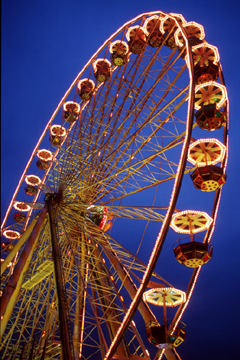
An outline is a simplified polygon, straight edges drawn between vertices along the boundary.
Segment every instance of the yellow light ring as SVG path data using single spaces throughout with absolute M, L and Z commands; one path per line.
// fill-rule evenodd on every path
M 144 28 L 137 25 L 136 26 L 130 27 L 127 32 L 126 35 L 127 40 L 129 41 L 136 36 L 136 33 L 141 36 L 142 35 L 145 41 L 147 36 L 148 35 L 145 29 Z
M 224 103 L 228 100 L 226 87 L 214 81 L 210 81 L 196 86 L 195 91 L 195 109 L 199 110 L 200 109 L 202 105 L 207 105 L 216 103 L 216 108 L 219 109 L 223 106 Z
M 181 212 L 175 213 L 172 217 L 171 223 L 170 225 L 175 232 L 188 234 L 200 232 L 208 229 L 211 224 L 212 224 L 213 220 L 206 212 L 203 212 L 191 210 L 186 210 Z
M 41 179 L 38 176 L 34 175 L 27 175 L 25 179 L 25 182 L 29 185 L 36 186 L 40 184 L 41 183 Z
M 121 48 L 121 50 L 124 56 L 125 55 L 128 53 L 129 49 L 128 45 L 125 41 L 117 40 L 112 43 L 111 44 L 109 50 L 110 53 L 112 53 L 116 51 L 120 48 Z
M 205 42 L 201 44 L 193 46 L 192 49 L 192 53 L 194 64 L 195 65 L 199 64 L 200 62 L 200 66 L 207 66 L 209 65 L 209 61 L 213 62 L 213 64 L 218 65 L 218 64 L 220 60 L 220 56 L 218 50 L 218 48 Z M 189 61 L 188 54 L 186 54 L 185 59 L 187 65 L 189 68 Z
M 161 16 L 154 15 L 150 17 L 146 20 L 145 21 L 143 27 L 145 30 L 145 31 L 148 35 L 154 30 L 159 30 L 160 33 L 160 28 Z M 155 23 L 159 22 L 159 27 L 157 28 L 155 24 L 157 24 Z
M 218 140 L 216 139 L 198 139 L 198 140 L 191 144 L 190 144 L 188 152 L 188 161 L 192 163 L 194 165 L 202 166 L 209 165 L 213 165 L 223 160 L 226 152 L 226 146 Z
M 179 23 L 185 24 L 186 22 L 186 21 L 182 14 L 176 13 L 170 13 L 168 14 L 172 16 L 176 19 L 178 19 L 176 20 L 181 22 Z
M 109 65 L 109 69 L 111 72 L 111 63 L 110 61 L 106 59 L 100 58 L 93 62 L 93 65 L 94 71 L 97 71 L 97 66 L 99 62 L 102 62 Z
M 51 151 L 44 149 L 40 149 L 42 150 L 38 150 L 37 155 L 37 156 L 40 160 L 47 161 L 51 161 L 53 157 L 53 155 Z
M 80 113 L 80 106 L 77 102 L 71 101 L 67 101 L 69 102 L 66 102 L 63 104 L 63 108 L 64 112 L 68 112 L 69 110 L 67 108 L 68 105 L 74 105 L 76 106 L 76 110 L 75 108 L 74 111 L 77 115 L 78 114 Z
M 205 34 L 203 26 L 193 21 L 191 22 L 189 22 L 181 25 L 184 27 L 184 28 L 188 36 L 188 38 L 193 36 L 199 38 L 197 39 L 203 40 L 205 36 Z M 177 45 L 177 46 L 182 47 L 184 42 L 183 41 L 183 36 L 181 30 L 178 28 L 175 33 L 174 35 L 175 37 L 175 41 Z
M 160 306 L 164 306 L 164 297 L 165 299 L 165 306 L 169 307 L 173 307 L 181 304 L 185 302 L 186 300 L 186 293 L 180 290 L 170 287 L 161 288 L 154 288 L 147 291 L 143 294 L 143 300 L 154 305 Z
M 3 236 L 6 238 L 11 239 L 13 240 L 21 238 L 20 237 L 20 233 L 18 231 L 12 230 L 6 230 L 3 232 Z
M 57 136 L 62 137 L 66 136 L 66 130 L 63 126 L 59 125 L 52 125 L 50 128 L 50 134 L 53 136 Z
M 89 85 L 89 82 L 92 86 L 92 91 L 95 87 L 95 84 L 93 80 L 86 78 L 83 79 L 79 81 L 77 86 L 80 91 L 81 89 L 81 85 L 82 87 L 83 82 L 88 82 Z
M 183 24 L 187 22 L 186 21 L 184 17 L 180 14 L 170 13 L 171 14 L 167 15 L 164 17 L 163 18 L 160 25 L 160 30 L 164 35 L 166 31 L 170 31 L 174 25 L 175 26 L 176 26 L 176 22 L 172 17 L 176 18 L 179 22 Z
M 24 212 L 28 212 L 31 208 L 31 207 L 23 202 L 15 202 L 13 205 L 14 208 L 19 211 Z
M 203 44 L 196 45 L 192 47 L 192 48 L 194 63 L 195 65 L 195 62 L 200 62 L 200 66 L 206 65 L 207 67 L 208 65 L 208 60 L 212 61 L 216 66 L 220 60 L 220 56 L 218 50 L 218 48 L 214 46 L 207 43 L 201 43 Z

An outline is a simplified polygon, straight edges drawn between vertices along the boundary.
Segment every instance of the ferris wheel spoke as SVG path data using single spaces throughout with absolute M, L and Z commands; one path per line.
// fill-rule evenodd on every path
M 126 88 L 125 91 L 125 96 L 123 97 L 123 101 L 116 113 L 117 116 L 115 116 L 115 125 L 117 121 L 119 116 L 119 110 L 122 111 L 124 103 L 128 98 L 128 92 Z M 98 120 L 99 123 L 99 114 L 94 114 L 94 106 L 93 109 L 89 110 L 91 111 L 91 115 L 90 118 L 92 119 L 96 117 Z M 90 130 L 87 126 L 83 130 L 85 134 L 85 129 L 89 129 L 86 131 L 91 131 L 91 128 L 95 125 L 93 121 L 91 124 Z M 135 66 L 133 75 L 132 76 L 132 81 L 137 71 L 137 66 Z M 101 106 L 100 103 L 100 101 L 95 102 L 100 105 L 101 110 L 102 108 L 102 112 L 105 111 L 105 107 L 103 106 Z M 113 97 L 113 103 L 112 108 L 116 102 L 116 95 L 114 99 Z M 111 112 L 110 111 L 109 120 L 112 116 L 111 113 L 112 115 L 113 108 Z M 104 117 L 102 115 L 101 117 L 102 121 L 105 121 Z M 119 93 L 120 89 L 118 88 L 117 94 Z M 108 109 L 110 108 L 108 105 L 107 112 L 109 112 Z M 110 134 L 111 138 L 113 135 L 111 132 Z M 106 130 L 108 130 L 108 126 L 107 124 Z M 115 128 L 111 126 L 110 129 L 113 128 L 113 129 Z M 123 82 L 123 79 L 122 81 L 119 85 Z M 105 102 L 105 98 L 104 96 L 104 100 Z M 105 117 L 107 114 L 106 112 Z M 131 82 L 128 83 L 131 84 Z M 98 139 L 95 140 L 98 141 Z M 133 107 L 133 104 L 132 105 Z M 85 114 L 86 116 L 86 113 Z
M 117 135 L 119 135 L 119 132 L 117 132 Z M 127 116 L 125 119 L 126 122 L 127 118 Z M 92 126 L 89 128 L 92 129 Z M 159 105 L 159 104 L 160 103 L 156 104 Z M 118 136 L 115 137 L 118 138 Z M 166 107 L 168 106 L 167 104 Z M 121 127 L 123 126 L 122 124 Z M 174 82 L 174 81 L 173 80 L 173 82 Z M 163 97 L 164 97 L 164 96 L 163 95 Z M 162 100 L 161 99 L 161 101 L 162 101 Z M 130 126 L 130 128 L 131 128 L 131 127 Z M 112 135 L 113 135 L 113 134 L 112 133 Z M 125 136 L 126 136 L 126 135 L 125 134 Z M 125 138 L 124 137 L 124 139 L 125 139 Z
M 181 105 L 181 104 L 180 103 L 180 105 Z M 171 114 L 170 113 L 170 115 L 171 115 Z M 149 138 L 150 138 L 150 137 L 149 136 Z
M 91 265 L 91 261 L 86 261 L 86 255 L 88 259 L 88 256 L 89 250 L 86 249 L 84 245 L 81 249 L 85 249 L 80 252 L 80 263 L 78 267 L 79 274 L 81 274 L 79 278 L 78 285 L 79 285 L 78 289 L 74 294 L 74 298 L 76 297 L 77 301 L 75 306 L 78 306 L 78 312 L 73 305 L 72 311 L 75 312 L 75 316 L 73 316 L 74 322 L 74 334 L 79 333 L 81 334 L 80 339 L 80 343 L 78 340 L 75 344 L 76 351 L 79 348 L 83 349 L 83 346 L 89 346 L 85 344 L 88 338 L 90 338 L 90 343 L 93 342 L 97 344 L 96 340 L 94 340 L 90 334 L 96 328 L 96 325 L 94 325 L 87 337 L 84 337 L 84 331 L 85 327 L 88 327 L 89 319 L 86 308 L 87 303 L 90 302 L 90 305 L 93 309 L 94 305 L 91 299 L 87 293 L 86 282 L 90 279 L 88 274 L 89 272 L 89 266 Z M 93 321 L 97 326 L 98 329 L 102 335 L 101 336 L 103 339 L 103 334 L 101 328 L 96 312 L 94 310 L 94 317 L 90 319 L 94 319 Z M 79 303 L 78 293 L 82 293 L 82 289 L 84 289 L 84 294 L 81 298 L 81 300 Z M 79 251 L 72 249 L 75 254 L 75 262 L 79 254 Z M 76 313 L 80 315 L 80 324 L 77 323 Z M 79 308 L 80 303 L 84 306 Z M 90 347 L 94 345 L 89 345 Z M 79 269 L 80 265 L 80 271 Z
M 115 302 L 117 296 L 118 295 L 114 294 L 112 286 L 109 281 L 109 275 L 107 269 L 104 264 L 105 264 L 102 260 L 102 256 L 97 247 L 93 247 L 89 253 L 90 259 L 89 271 L 90 269 L 90 288 L 92 287 L 93 298 L 91 299 L 92 307 L 93 305 L 98 316 L 99 322 L 99 326 L 103 326 L 105 322 L 110 329 L 113 335 L 115 334 L 120 323 L 120 320 L 117 320 L 120 314 L 124 313 L 123 309 L 120 308 Z M 122 355 L 127 354 L 122 349 L 121 351 Z
M 145 186 L 142 186 L 138 188 L 135 190 L 130 191 L 127 193 L 121 193 L 120 191 L 120 195 L 117 195 L 113 197 L 111 197 L 111 195 L 109 200 L 103 200 L 105 201 L 101 203 L 105 205 L 106 205 L 114 200 L 115 201 L 120 200 L 126 197 L 130 197 L 130 195 L 133 195 L 140 192 L 148 189 L 155 186 L 170 180 L 172 180 L 174 179 L 176 175 L 174 174 L 170 176 L 169 177 L 162 180 L 158 180 Z M 185 173 L 185 174 L 190 172 L 190 170 L 186 170 Z M 100 198 L 96 200 L 99 201 L 100 201 L 101 197 Z M 116 188 L 118 185 L 120 184 L 116 184 Z M 123 181 L 125 181 L 124 179 Z M 116 189 L 115 187 L 114 189 Z M 112 188 L 111 189 L 112 191 Z
M 124 268 L 126 266 L 127 271 L 133 275 L 137 281 L 141 282 L 141 280 L 138 276 L 136 272 L 144 274 L 147 266 L 143 262 L 127 249 L 120 244 L 112 237 L 108 234 L 101 232 L 96 226 L 92 225 L 89 229 L 85 230 L 89 235 L 88 236 L 93 242 L 96 246 L 101 245 L 102 248 L 106 256 L 110 256 L 112 259 L 112 263 L 120 262 Z M 153 272 L 153 276 L 165 284 L 170 285 L 165 279 L 157 274 L 158 273 Z
M 102 199 L 104 199 L 100 202 L 105 205 L 113 201 L 116 201 L 137 193 L 158 185 L 167 181 L 173 180 L 175 178 L 176 174 L 175 173 L 171 175 L 167 177 L 167 176 L 163 179 L 156 178 L 152 181 L 148 180 L 146 185 L 142 185 L 138 188 L 131 191 L 125 192 L 121 192 L 118 186 L 122 184 L 121 183 L 126 181 L 126 178 L 124 177 L 118 181 L 115 181 L 115 183 L 109 185 L 112 186 L 108 189 L 110 190 L 105 190 L 104 193 L 99 196 L 96 200 L 98 203 Z M 134 169 L 134 170 L 128 172 L 128 178 L 137 173 L 138 169 Z M 118 194 L 113 197 L 111 196 L 111 192 L 114 190 L 118 190 L 119 196 Z M 187 169 L 186 169 L 184 173 L 186 174 L 193 170 L 192 169 L 193 168 Z M 106 184 L 105 184 L 101 181 L 102 186 L 106 189 Z M 106 195 L 108 195 L 110 199 L 105 199 Z M 144 173 L 141 173 L 141 177 L 145 176 Z M 143 164 L 141 167 L 144 166 Z
M 167 210 L 167 207 L 144 207 L 139 206 L 141 207 L 116 206 L 118 205 L 112 206 L 110 205 L 106 207 L 108 216 L 111 216 L 123 218 L 133 219 L 137 219 L 155 221 L 163 221 L 165 215 L 159 214 L 157 211 Z
M 110 301 L 109 305 L 107 305 L 107 300 L 108 294 L 113 294 L 112 287 L 109 282 L 109 274 L 106 268 L 102 259 L 102 255 L 95 246 L 90 246 L 88 242 L 88 253 L 89 261 L 88 261 L 90 273 L 93 277 L 94 290 L 98 293 L 97 299 L 100 300 L 101 305 L 100 308 L 105 308 L 104 313 L 108 313 L 109 310 L 112 315 L 115 322 L 110 321 L 108 314 L 107 319 L 105 314 L 104 319 L 108 322 L 109 320 L 111 326 L 115 326 L 114 323 L 116 323 L 116 315 L 113 315 L 113 303 L 114 299 Z M 115 308 L 119 311 L 121 308 Z M 96 306 L 99 307 L 98 301 Z M 117 331 L 116 327 L 114 331 L 115 332 Z M 109 307 L 109 306 L 111 306 L 111 312 Z M 109 285 L 110 287 L 108 291 Z M 106 288 L 106 290 L 103 289 Z
M 124 286 L 129 293 L 130 297 L 134 297 L 134 296 L 136 292 L 136 288 L 132 281 L 129 274 L 125 269 L 118 259 L 115 259 L 115 256 L 110 247 L 106 255 L 114 268 L 116 272 L 116 274 L 124 285 Z M 146 307 L 145 303 L 141 302 L 140 307 L 139 305 L 139 310 L 144 319 L 145 323 L 147 323 L 152 320 L 152 321 L 156 321 L 155 317 L 153 315 L 148 307 Z M 124 301 L 122 297 L 120 297 L 120 298 L 122 302 Z M 109 243 L 107 246 L 109 247 Z M 109 253 L 112 252 L 112 254 Z M 119 324 L 120 325 L 121 321 Z
M 93 239 L 96 247 L 100 243 L 103 248 L 105 252 L 109 252 L 109 247 L 106 248 L 106 238 L 111 246 L 112 250 L 118 254 L 122 260 L 124 265 L 131 273 L 131 269 L 134 269 L 143 273 L 145 272 L 146 266 L 143 262 L 139 259 L 127 249 L 125 248 L 109 235 L 109 234 L 101 232 L 94 224 L 89 223 L 88 227 L 84 226 L 79 228 L 78 232 L 80 231 L 85 232 L 89 239 Z M 153 272 L 153 276 L 165 283 L 165 280 L 157 274 Z M 71 238 L 72 244 L 74 240 L 73 237 L 73 232 Z M 75 223 L 79 225 L 79 221 L 75 219 Z M 76 249 L 77 253 L 80 251 Z M 67 217 L 69 220 L 69 215 Z M 92 248 L 95 249 L 95 247 Z
M 106 216 L 105 214 L 107 220 L 111 220 L 112 217 L 116 217 L 123 218 L 156 221 L 163 221 L 165 215 L 160 213 L 166 212 L 167 207 L 158 207 L 150 206 L 152 207 L 136 206 L 128 206 L 110 205 L 106 207 L 104 205 L 104 209 L 106 212 Z M 76 219 L 76 210 L 80 215 L 82 212 L 82 223 L 83 221 L 83 216 L 87 214 L 88 209 L 92 207 L 88 204 L 81 204 L 79 205 L 76 201 L 76 205 L 71 207 L 75 211 L 65 211 L 65 214 L 72 220 Z M 100 206 L 96 206 L 95 214 L 97 215 L 97 212 Z M 91 213 L 94 214 L 94 211 Z
M 169 145 L 167 148 L 159 150 L 158 152 L 153 155 L 151 155 L 147 158 L 145 159 L 141 162 L 134 164 L 134 166 L 140 165 L 139 166 L 137 169 L 133 169 L 133 166 L 128 167 L 123 170 L 119 169 L 117 173 L 111 176 L 106 178 L 105 181 L 107 180 L 107 184 L 106 183 L 104 184 L 102 179 L 101 181 L 97 183 L 106 186 L 112 179 L 121 174 L 121 173 L 128 172 L 129 176 L 131 176 L 137 172 L 144 166 L 149 163 L 150 165 L 151 163 L 151 159 L 155 159 L 157 155 L 159 155 L 168 149 L 170 149 L 183 141 L 183 138 L 184 134 L 181 134 L 176 140 L 169 144 Z M 106 194 L 107 193 L 103 194 L 106 195 Z
M 132 154 L 130 158 L 129 156 L 130 159 L 135 157 L 140 150 L 155 136 L 158 130 L 162 129 L 163 124 L 162 123 L 154 125 L 156 126 L 153 132 L 145 139 L 141 141 L 139 141 L 140 145 Z M 137 132 L 135 136 L 131 136 L 131 140 L 130 142 L 128 141 L 127 143 L 129 148 L 131 144 L 132 143 L 136 142 L 136 141 L 139 136 L 138 132 L 139 133 L 141 129 L 141 127 Z M 169 120 L 169 119 L 174 113 L 182 104 L 185 100 L 185 97 L 180 103 L 179 105 L 176 105 L 175 110 L 171 112 L 165 120 L 164 123 Z M 123 153 L 122 151 L 122 154 L 125 154 L 126 149 L 125 148 Z M 163 110 L 163 109 L 159 111 L 159 115 Z M 121 143 L 118 147 L 119 148 L 121 147 Z M 115 167 L 116 163 L 112 166 Z M 163 108 L 165 108 L 169 105 L 167 105 Z M 119 157 L 116 158 L 119 160 Z M 156 117 L 156 116 L 157 115 L 153 116 Z M 147 119 L 146 122 L 148 121 Z

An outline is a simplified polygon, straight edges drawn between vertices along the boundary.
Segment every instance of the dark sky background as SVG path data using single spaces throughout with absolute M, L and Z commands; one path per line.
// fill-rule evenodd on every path
M 239 37 L 239 24 L 240 0 L 223 1 L 209 0 L 194 1 L 182 0 L 163 1 L 151 0 L 144 1 L 130 0 L 113 1 L 107 0 L 100 1 L 94 0 L 33 0 L 9 0 L 2 2 L 2 80 L 1 165 L 1 208 L 3 217 L 21 175 L 33 149 L 47 122 L 64 94 L 77 74 L 102 43 L 125 22 L 142 13 L 158 10 L 183 14 L 187 21 L 196 21 L 204 26 L 207 42 L 218 47 L 230 103 L 229 157 L 227 182 L 224 186 L 215 230 L 212 240 L 214 247 L 213 259 L 202 269 L 192 298 L 183 319 L 187 326 L 186 341 L 177 349 L 183 360 L 217 360 L 240 359 L 239 340 L 239 329 L 240 267 L 239 263 L 240 251 L 239 209 L 240 191 L 239 151 L 240 125 L 239 107 L 240 103 L 239 92 L 239 60 L 240 56 Z M 178 287 L 178 272 L 176 271 L 174 286 Z

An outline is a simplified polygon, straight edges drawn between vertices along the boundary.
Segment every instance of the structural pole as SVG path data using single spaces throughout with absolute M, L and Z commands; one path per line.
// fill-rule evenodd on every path
M 58 302 L 59 328 L 62 347 L 62 358 L 68 360 L 75 360 L 74 351 L 73 340 L 71 328 L 70 318 L 65 287 L 64 281 L 64 277 L 62 265 L 62 258 L 57 235 L 56 220 L 54 215 L 53 201 L 51 196 L 46 203 L 48 208 L 50 224 L 51 232 L 52 251 L 52 255 L 54 263 L 55 277 L 55 281 L 57 290 Z
M 8 321 L 12 313 L 13 309 L 18 297 L 21 287 L 23 279 L 23 275 L 28 267 L 30 261 L 32 256 L 33 251 L 37 242 L 38 237 L 45 218 L 47 211 L 46 206 L 42 210 L 29 238 L 14 269 L 13 273 L 10 278 L 4 290 L 1 300 L 0 317 L 1 315 L 1 332 L 0 338 L 1 338 L 5 330 Z

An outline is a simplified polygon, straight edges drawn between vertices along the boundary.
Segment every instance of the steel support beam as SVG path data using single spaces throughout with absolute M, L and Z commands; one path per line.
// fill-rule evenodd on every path
M 59 325 L 60 335 L 62 346 L 62 358 L 68 360 L 75 360 L 74 351 L 73 340 L 71 328 L 70 318 L 65 287 L 64 280 L 64 275 L 62 265 L 62 257 L 59 245 L 59 241 L 57 235 L 56 221 L 54 211 L 53 205 L 51 196 L 47 202 L 47 206 L 49 214 L 50 225 L 51 233 L 52 251 L 52 255 L 54 263 L 55 277 L 55 281 L 57 290 L 58 302 L 58 311 Z
M 8 321 L 11 315 L 19 294 L 23 280 L 23 276 L 25 272 L 29 265 L 32 255 L 33 251 L 35 247 L 47 212 L 47 208 L 45 206 L 42 210 L 29 238 L 14 269 L 13 273 L 10 278 L 4 290 L 3 294 L 1 298 L 1 305 L 0 314 L 1 318 L 0 337 L 1 338 L 5 330 Z

